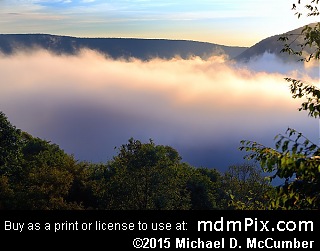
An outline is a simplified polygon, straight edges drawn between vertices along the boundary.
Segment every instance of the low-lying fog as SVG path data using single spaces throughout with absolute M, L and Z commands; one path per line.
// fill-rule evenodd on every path
M 156 144 L 171 145 L 181 154 L 182 160 L 196 166 L 213 167 L 223 171 L 230 165 L 244 162 L 242 157 L 245 153 L 239 151 L 240 141 L 244 139 L 257 141 L 268 146 L 274 146 L 274 135 L 285 132 L 288 127 L 294 128 L 317 142 L 319 137 L 319 121 L 313 118 L 309 118 L 306 112 L 301 112 L 297 110 L 302 100 L 296 100 L 291 97 L 289 83 L 284 80 L 285 77 L 298 77 L 315 84 L 319 83 L 319 67 L 308 67 L 302 72 L 298 72 L 298 64 L 284 64 L 273 55 L 268 54 L 245 65 L 233 63 L 222 57 L 213 57 L 205 61 L 199 58 L 163 60 L 156 58 L 146 62 L 135 59 L 129 60 L 113 60 L 95 52 L 86 50 L 75 56 L 58 56 L 42 50 L 30 52 L 23 52 L 10 56 L 0 55 L 0 110 L 4 112 L 13 125 L 33 135 L 57 144 L 68 153 L 73 154 L 77 159 L 96 162 L 107 161 L 117 154 L 116 148 L 126 143 L 130 137 L 146 142 L 152 138 Z

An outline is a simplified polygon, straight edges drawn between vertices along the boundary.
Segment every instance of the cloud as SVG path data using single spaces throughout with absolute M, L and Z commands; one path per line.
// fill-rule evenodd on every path
M 288 84 L 284 79 L 287 74 L 297 74 L 290 69 L 285 73 L 277 73 L 270 69 L 270 58 L 254 62 L 259 69 L 252 70 L 253 65 L 240 65 L 227 61 L 222 57 L 211 57 L 208 61 L 196 57 L 186 60 L 175 58 L 170 60 L 154 59 L 144 62 L 137 59 L 125 60 L 113 60 L 93 51 L 85 50 L 75 56 L 57 56 L 45 51 L 40 50 L 31 52 L 23 52 L 10 56 L 0 56 L 1 91 L 0 96 L 0 108 L 14 125 L 34 135 L 58 144 L 61 148 L 74 155 L 78 159 L 98 162 L 110 159 L 117 153 L 114 148 L 123 144 L 131 137 L 144 141 L 151 138 L 158 144 L 170 145 L 177 149 L 185 161 L 197 166 L 215 167 L 222 169 L 232 164 L 242 161 L 242 154 L 238 150 L 240 140 L 245 139 L 255 140 L 273 146 L 273 138 L 276 134 L 284 132 L 289 126 L 306 133 L 312 137 L 317 137 L 318 122 L 297 111 L 301 101 L 292 99 Z M 308 76 L 302 76 L 309 81 L 315 81 Z M 281 63 L 272 59 L 281 68 Z M 265 66 L 270 71 L 263 71 Z

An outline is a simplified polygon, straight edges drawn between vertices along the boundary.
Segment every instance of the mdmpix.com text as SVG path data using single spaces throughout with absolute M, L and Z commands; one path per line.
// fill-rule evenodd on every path
M 221 217 L 220 220 L 214 221 L 198 221 L 198 231 L 253 231 L 257 232 L 266 231 L 277 231 L 281 232 L 288 231 L 301 231 L 305 232 L 309 231 L 313 231 L 314 227 L 313 225 L 313 221 L 304 221 L 306 220 L 292 221 L 294 220 L 286 221 L 280 220 L 274 223 L 267 221 L 259 220 L 256 218 L 244 218 L 244 220 L 236 220 L 238 221 L 230 220 L 225 220 L 224 217 Z

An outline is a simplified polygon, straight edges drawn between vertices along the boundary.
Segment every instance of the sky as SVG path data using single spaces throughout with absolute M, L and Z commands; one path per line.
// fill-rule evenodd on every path
M 99 0 L 0 0 L 0 33 L 44 33 L 82 37 L 124 37 L 178 39 L 210 42 L 223 45 L 242 46 L 249 47 L 267 37 L 292 30 L 314 21 L 314 18 L 297 18 L 291 8 L 294 0 L 179 0 Z

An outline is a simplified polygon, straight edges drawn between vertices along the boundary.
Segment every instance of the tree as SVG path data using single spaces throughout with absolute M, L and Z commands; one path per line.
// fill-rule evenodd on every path
M 14 190 L 13 185 L 18 177 L 17 177 L 21 170 L 21 164 L 20 166 L 22 156 L 21 151 L 23 145 L 22 136 L 22 132 L 10 123 L 10 122 L 4 113 L 0 111 L 0 209 L 7 209 L 12 203 L 12 199 L 14 196 Z
M 98 189 L 106 191 L 100 194 L 104 196 L 102 199 L 105 203 L 104 208 L 109 209 L 132 210 L 163 209 L 169 210 L 180 209 L 190 209 L 189 199 L 189 194 L 186 188 L 187 173 L 180 170 L 187 170 L 187 167 L 181 162 L 181 158 L 176 150 L 169 146 L 157 145 L 151 140 L 147 143 L 142 143 L 141 141 L 131 138 L 127 144 L 123 144 L 119 149 L 119 153 L 108 164 L 108 168 L 104 176 L 106 181 L 104 189 Z
M 81 205 L 74 201 L 67 201 L 71 188 L 74 183 L 76 171 L 78 167 L 73 156 L 66 154 L 59 146 L 48 141 L 37 138 L 25 133 L 23 133 L 24 144 L 21 151 L 23 157 L 20 165 L 22 168 L 15 183 L 15 202 L 14 207 L 17 209 L 39 209 L 43 210 L 52 209 L 82 209 Z
M 169 146 L 157 145 L 151 140 L 147 143 L 142 143 L 141 141 L 130 138 L 127 144 L 124 144 L 118 148 L 118 154 L 110 161 L 105 164 L 89 164 L 91 172 L 91 182 L 89 182 L 92 188 L 93 195 L 96 199 L 96 209 L 127 210 L 202 210 L 220 209 L 219 198 L 221 190 L 219 189 L 217 180 L 221 180 L 221 175 L 216 169 L 196 168 L 181 161 L 182 159 L 176 150 Z
M 18 164 L 21 158 L 21 148 L 23 144 L 22 139 L 22 131 L 13 126 L 3 112 L 0 112 L 0 175 L 9 175 L 12 170 L 13 169 L 18 166 Z
M 80 166 L 78 166 L 73 156 L 67 154 L 57 145 L 39 138 L 36 138 L 12 125 L 4 114 L 0 111 L 0 209 L 7 209 L 82 209 L 81 201 L 76 201 L 71 195 L 72 188 L 77 186 L 75 181 L 82 179 L 83 177 L 79 175 Z
M 250 152 L 246 157 L 248 159 L 254 159 L 259 162 L 264 171 L 271 173 L 270 179 L 279 178 L 285 181 L 283 185 L 278 187 L 275 195 L 270 197 L 270 208 L 277 209 L 320 209 L 320 148 L 318 144 L 308 139 L 301 133 L 292 128 L 288 128 L 285 134 L 278 134 L 275 138 L 275 148 L 267 147 L 254 141 L 243 140 L 239 149 Z M 300 56 L 302 61 L 309 63 L 313 61 L 319 63 L 320 55 L 320 22 L 311 26 L 307 24 L 300 34 L 294 34 L 292 35 L 302 37 L 304 42 L 300 44 L 298 51 L 291 47 L 292 42 L 284 44 L 283 52 Z M 291 78 L 285 78 L 286 81 L 290 82 L 290 90 L 294 99 L 299 98 L 304 98 L 304 101 L 299 108 L 299 111 L 307 111 L 310 118 L 319 118 L 320 114 L 320 89 L 314 84 Z M 310 0 L 304 7 L 307 12 L 306 16 L 318 16 L 319 12 L 318 8 L 319 0 Z M 292 7 L 299 19 L 304 13 L 296 9 L 302 5 L 300 0 Z M 279 38 L 283 41 L 287 42 L 292 34 Z M 307 47 L 312 48 L 311 52 L 305 53 Z
M 210 169 L 201 167 L 199 168 L 192 168 L 188 170 L 190 174 L 187 183 L 187 188 L 190 192 L 191 206 L 190 210 L 203 210 L 222 209 L 221 197 L 224 197 L 220 194 L 224 194 L 221 189 L 220 184 L 222 177 L 220 173 L 215 169 Z
M 272 190 L 272 188 L 266 177 L 262 175 L 262 171 L 255 164 L 248 163 L 241 164 L 229 166 L 228 170 L 225 173 L 223 179 L 223 186 L 229 195 L 230 196 L 229 205 L 232 209 L 243 209 L 248 210 L 267 209 L 267 198 L 266 194 Z

